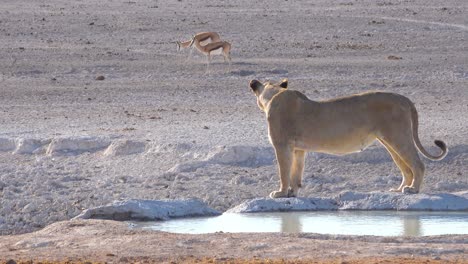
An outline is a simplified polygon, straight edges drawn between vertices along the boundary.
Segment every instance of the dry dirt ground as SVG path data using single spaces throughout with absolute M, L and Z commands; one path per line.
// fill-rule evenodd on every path
M 193 257 L 249 258 L 330 259 L 337 262 L 343 256 L 350 259 L 382 256 L 390 258 L 426 258 L 433 263 L 454 259 L 467 261 L 467 236 L 412 238 L 335 237 L 318 235 L 254 234 L 179 235 L 126 230 L 123 223 L 86 222 L 90 225 L 62 222 L 35 233 L 24 233 L 39 230 L 49 224 L 72 218 L 84 209 L 122 199 L 155 199 L 197 197 L 218 210 L 225 210 L 248 199 L 267 196 L 278 184 L 274 159 L 267 137 L 265 118 L 257 107 L 247 83 L 252 79 L 290 80 L 290 88 L 304 92 L 311 99 L 320 100 L 370 90 L 383 90 L 402 94 L 414 101 L 420 114 L 420 139 L 430 151 L 437 151 L 431 146 L 434 139 L 446 140 L 451 152 L 442 162 L 425 161 L 427 173 L 422 192 L 455 192 L 468 190 L 468 46 L 468 3 L 463 0 L 444 1 L 422 0 L 390 1 L 353 0 L 325 1 L 261 1 L 115 0 L 45 1 L 1 0 L 0 12 L 0 235 L 0 260 L 16 259 L 122 261 L 148 256 L 150 260 Z M 375 145 L 361 154 L 339 157 L 309 154 L 301 195 L 326 197 L 350 190 L 364 192 L 386 190 L 397 186 L 402 181 L 397 169 L 381 146 Z M 233 63 L 230 68 L 218 57 L 212 65 L 210 74 L 205 74 L 205 58 L 197 55 L 187 62 L 188 51 L 176 52 L 175 40 L 188 40 L 196 31 L 218 31 L 222 38 L 231 42 Z M 210 161 L 206 153 L 217 153 L 221 147 L 235 147 L 255 157 L 255 163 L 232 158 Z M 94 146 L 120 140 L 131 140 L 134 152 L 107 156 L 103 149 Z M 47 152 L 48 143 L 59 138 L 77 149 L 88 146 L 79 153 L 52 154 Z M 44 236 L 44 244 L 28 246 L 17 241 L 30 241 Z M 90 142 L 69 140 L 86 136 Z
M 198 235 L 192 235 L 136 230 L 129 230 L 126 223 L 101 220 L 81 220 L 55 223 L 33 234 L 3 237 L 0 243 L 0 260 L 6 261 L 10 259 L 18 261 L 27 261 L 31 259 L 38 261 L 56 261 L 131 262 L 210 262 L 249 261 L 274 260 L 280 263 L 281 260 L 326 263 L 380 263 L 467 263 L 466 255 L 467 251 L 466 236 L 452 236 L 448 242 L 447 237 L 413 238 L 358 237 L 309 234 L 291 234 L 273 233 L 269 234 L 247 233 L 222 233 Z

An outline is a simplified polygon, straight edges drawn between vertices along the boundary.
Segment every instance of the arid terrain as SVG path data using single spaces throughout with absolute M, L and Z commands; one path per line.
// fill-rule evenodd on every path
M 268 141 L 265 116 L 258 108 L 248 85 L 251 79 L 278 81 L 288 77 L 290 89 L 300 90 L 312 100 L 323 100 L 370 90 L 380 90 L 402 94 L 414 102 L 419 112 L 419 135 L 424 146 L 432 153 L 437 153 L 433 139 L 445 140 L 449 148 L 449 155 L 440 162 L 425 160 L 426 174 L 421 193 L 459 193 L 468 191 L 468 2 L 461 0 L 446 1 L 422 0 L 390 1 L 352 0 L 326 1 L 262 1 L 114 0 L 46 1 L 2 0 L 0 13 L 0 262 L 9 260 L 138 262 L 179 261 L 225 261 L 265 259 L 358 263 L 362 261 L 416 263 L 468 262 L 468 235 L 414 238 L 400 237 L 395 238 L 304 234 L 221 234 L 189 235 L 130 230 L 123 223 L 95 221 L 66 222 L 88 208 L 128 199 L 164 199 L 197 198 L 219 211 L 225 211 L 249 199 L 266 196 L 279 186 L 274 153 Z M 363 192 L 386 191 L 399 185 L 402 177 L 385 149 L 377 143 L 363 152 L 340 157 L 314 153 L 308 155 L 300 197 L 332 197 L 347 191 Z M 187 40 L 201 31 L 215 31 L 232 44 L 232 65 L 223 62 L 222 57 L 215 57 L 209 75 L 206 71 L 206 57 L 196 52 L 188 61 L 189 50 L 177 51 L 175 41 Z
M 273 260 L 281 263 L 282 260 L 324 263 L 342 263 L 348 261 L 358 263 L 402 263 L 466 263 L 466 236 L 446 236 L 419 238 L 406 238 L 400 237 L 392 238 L 365 236 L 339 236 L 312 234 L 296 234 L 274 233 L 267 234 L 243 233 L 223 233 L 196 235 L 177 234 L 149 231 L 129 230 L 125 223 L 99 220 L 60 222 L 51 225 L 33 235 L 27 234 L 11 237 L 6 237 L 0 243 L 3 260 L 26 261 L 32 259 L 38 261 L 88 261 L 116 263 L 121 262 L 206 262 L 237 262 L 261 260 Z M 202 261 L 205 257 L 209 261 Z

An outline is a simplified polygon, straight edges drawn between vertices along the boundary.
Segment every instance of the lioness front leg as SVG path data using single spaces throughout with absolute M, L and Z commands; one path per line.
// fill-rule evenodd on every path
M 292 150 L 289 146 L 285 145 L 275 145 L 275 151 L 277 160 L 280 179 L 280 187 L 279 191 L 274 191 L 270 193 L 270 197 L 273 198 L 288 197 L 288 191 L 290 183 L 290 177 L 291 169 L 293 158 L 293 154 Z
M 306 152 L 302 150 L 295 150 L 294 153 L 294 158 L 292 163 L 291 176 L 290 189 L 289 187 L 288 197 L 297 197 L 298 192 L 301 185 L 304 168 L 304 164 L 305 160 Z

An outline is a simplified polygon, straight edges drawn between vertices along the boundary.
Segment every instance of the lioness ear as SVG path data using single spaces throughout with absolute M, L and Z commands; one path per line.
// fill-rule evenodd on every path
M 257 94 L 261 87 L 263 87 L 263 84 L 257 80 L 251 80 L 250 82 L 250 86 L 253 91 L 253 92 Z
M 283 79 L 279 85 L 281 87 L 287 89 L 288 83 L 288 79 L 286 78 L 284 79 Z

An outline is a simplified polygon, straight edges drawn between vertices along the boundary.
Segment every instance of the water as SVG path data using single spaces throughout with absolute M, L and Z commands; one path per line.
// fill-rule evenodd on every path
M 276 212 L 243 214 L 227 213 L 214 217 L 185 218 L 166 221 L 146 222 L 133 222 L 132 224 L 135 228 L 139 228 L 177 233 L 185 233 L 196 234 L 220 232 L 271 232 L 302 233 L 307 232 L 325 234 L 364 235 L 389 236 L 421 236 L 451 234 L 468 234 L 468 212 L 433 212 L 371 211 L 317 211 L 313 212 Z

